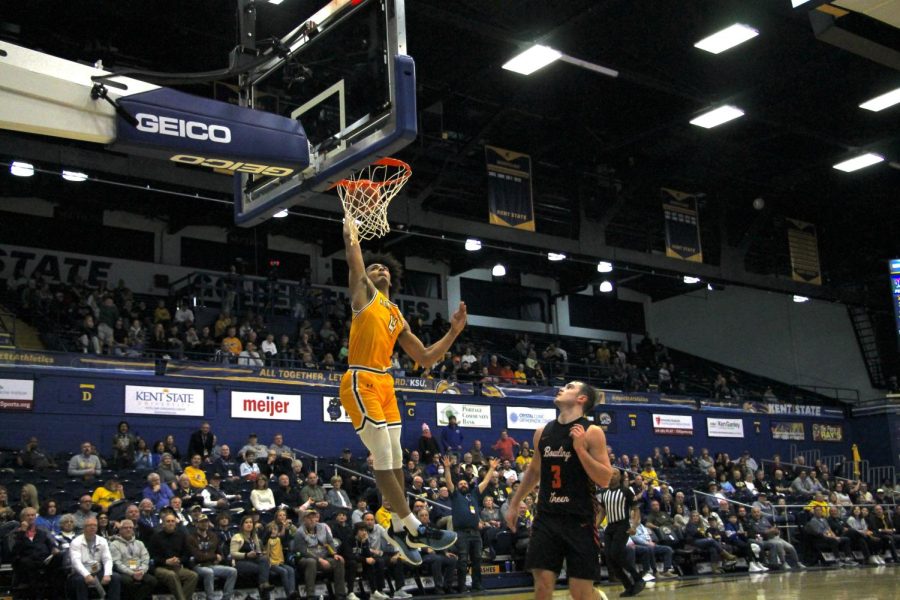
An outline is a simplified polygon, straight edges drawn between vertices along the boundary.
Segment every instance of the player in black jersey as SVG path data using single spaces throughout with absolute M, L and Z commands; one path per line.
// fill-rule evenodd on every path
M 596 485 L 606 486 L 612 474 L 603 431 L 584 417 L 593 408 L 598 395 L 594 387 L 576 380 L 567 384 L 558 392 L 555 403 L 559 410 L 558 418 L 534 432 L 534 455 L 511 501 L 506 520 L 510 529 L 515 532 L 518 507 L 524 497 L 540 482 L 537 513 L 533 526 L 525 566 L 534 575 L 536 600 L 550 600 L 565 558 L 570 594 L 574 600 L 595 600 L 599 595 L 592 583 L 599 578 L 599 545 L 595 519 L 597 512 Z

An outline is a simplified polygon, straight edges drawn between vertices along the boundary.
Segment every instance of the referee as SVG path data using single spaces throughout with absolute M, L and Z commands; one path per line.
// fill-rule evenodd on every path
M 635 503 L 635 497 L 633 492 L 629 487 L 621 485 L 622 479 L 619 470 L 613 470 L 612 476 L 609 482 L 609 487 L 600 493 L 601 508 L 606 517 L 608 522 L 605 531 L 605 547 L 608 566 L 611 572 L 625 586 L 625 592 L 620 595 L 624 597 L 630 597 L 638 595 L 644 589 L 644 582 L 633 564 L 628 560 L 626 547 L 629 535 L 631 513 Z

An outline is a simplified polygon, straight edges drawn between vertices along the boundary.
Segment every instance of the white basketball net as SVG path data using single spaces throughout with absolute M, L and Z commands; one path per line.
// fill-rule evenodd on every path
M 352 219 L 355 225 L 357 239 L 368 240 L 383 237 L 391 230 L 387 218 L 387 209 L 390 202 L 408 180 L 411 175 L 411 167 L 402 161 L 391 158 L 382 158 L 337 184 L 338 191 L 346 217 Z

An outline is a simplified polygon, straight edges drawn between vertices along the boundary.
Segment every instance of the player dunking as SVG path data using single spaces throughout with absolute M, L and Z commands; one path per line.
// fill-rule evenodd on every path
M 450 320 L 450 331 L 439 340 L 427 348 L 410 330 L 397 305 L 388 300 L 392 279 L 398 281 L 402 272 L 399 263 L 390 256 L 370 256 L 366 265 L 357 240 L 355 220 L 345 214 L 343 233 L 349 272 L 349 290 L 353 315 L 349 340 L 348 370 L 342 377 L 340 388 L 341 402 L 361 439 L 373 457 L 376 486 L 393 509 L 389 540 L 411 564 L 421 564 L 422 560 L 417 548 L 428 546 L 436 550 L 446 549 L 455 543 L 457 534 L 422 525 L 411 512 L 405 496 L 405 482 L 402 467 L 402 450 L 400 442 L 401 420 L 394 389 L 394 380 L 389 370 L 394 346 L 397 341 L 405 352 L 421 365 L 429 366 L 442 358 L 466 324 L 466 306 L 462 301 Z
M 558 418 L 534 432 L 534 455 L 511 502 L 505 521 L 513 532 L 516 528 L 517 507 L 524 497 L 540 482 L 537 510 L 524 567 L 534 575 L 536 600 L 550 600 L 565 558 L 570 594 L 574 600 L 595 600 L 599 595 L 592 583 L 599 578 L 599 549 L 595 519 L 597 511 L 594 484 L 606 487 L 612 474 L 603 431 L 584 417 L 593 407 L 598 394 L 594 387 L 574 380 L 560 389 L 554 401 L 559 410 Z

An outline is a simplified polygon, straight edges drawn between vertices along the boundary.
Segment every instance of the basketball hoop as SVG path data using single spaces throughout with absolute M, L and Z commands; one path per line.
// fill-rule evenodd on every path
M 383 237 L 391 230 L 386 216 L 388 205 L 411 176 L 411 169 L 408 164 L 395 158 L 385 157 L 378 160 L 358 172 L 336 184 L 346 217 L 352 219 L 355 226 L 350 229 L 356 233 L 354 242 L 361 238 L 367 240 Z

